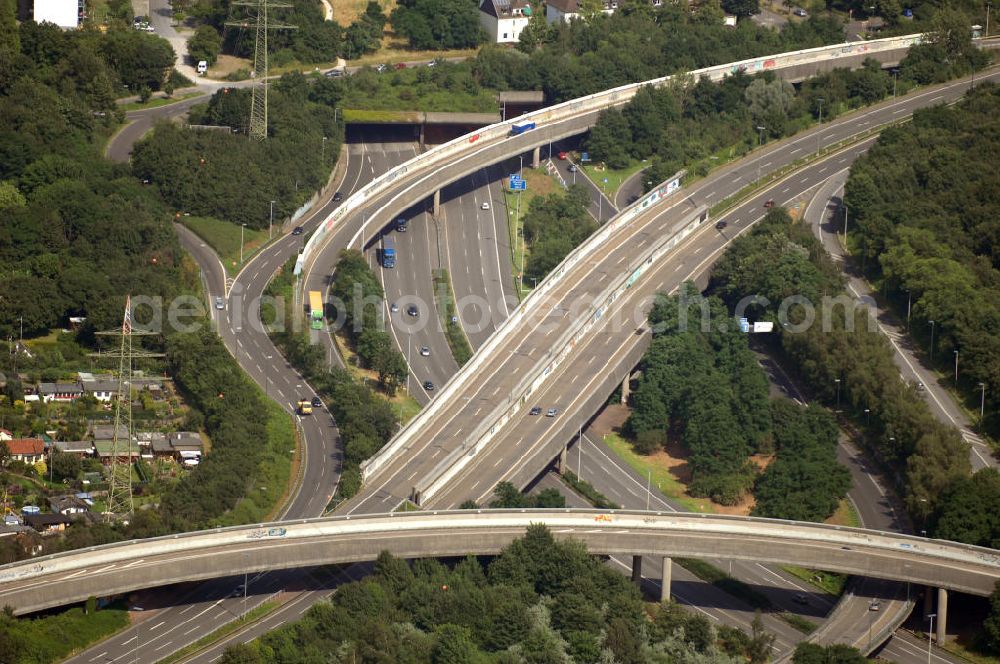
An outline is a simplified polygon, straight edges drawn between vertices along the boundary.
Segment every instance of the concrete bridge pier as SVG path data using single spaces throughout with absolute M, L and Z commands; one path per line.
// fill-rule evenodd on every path
M 947 636 L 948 591 L 943 588 L 937 588 L 937 613 L 936 636 L 936 641 L 939 646 L 945 643 Z
M 432 216 L 438 219 L 440 212 L 440 190 L 436 190 L 433 195 L 432 208 Z
M 538 146 L 533 149 L 532 154 L 532 168 L 536 169 L 540 167 L 540 146 Z
M 621 398 L 620 403 L 623 405 L 627 403 L 630 392 L 630 375 L 626 375 L 626 376 L 623 380 L 621 387 Z
M 559 454 L 557 461 L 557 471 L 560 475 L 564 475 L 568 469 L 568 447 L 564 445 Z
M 660 599 L 661 603 L 666 602 L 670 600 L 670 594 L 672 579 L 672 560 L 670 557 L 664 556 L 662 562 L 662 569 L 661 586 Z
M 641 583 L 642 575 L 642 555 L 633 555 L 632 560 L 632 568 L 631 579 L 634 583 L 639 584 Z

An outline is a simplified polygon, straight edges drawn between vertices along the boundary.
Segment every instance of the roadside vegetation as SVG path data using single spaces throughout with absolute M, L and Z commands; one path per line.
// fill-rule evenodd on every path
M 436 308 L 452 354 L 459 367 L 463 366 L 472 356 L 473 352 L 465 333 L 458 321 L 457 312 L 450 278 L 446 269 L 434 270 L 433 278 Z
M 202 239 L 215 251 L 227 272 L 234 276 L 242 266 L 240 262 L 241 256 L 246 263 L 268 240 L 266 226 L 263 230 L 246 229 L 228 222 L 209 217 L 185 216 L 181 215 L 174 218 L 180 223 L 187 227 Z
M 129 622 L 128 612 L 122 607 L 108 607 L 97 611 L 95 601 L 88 601 L 86 609 L 77 607 L 57 614 L 34 618 L 18 619 L 6 612 L 0 612 L 0 661 L 11 664 L 31 664 L 60 661 L 78 651 L 128 626 Z
M 749 635 L 737 629 L 711 624 L 706 618 L 692 614 L 671 603 L 647 607 L 634 584 L 572 541 L 557 541 L 543 525 L 532 525 L 523 538 L 515 541 L 491 561 L 470 557 L 449 567 L 435 560 L 402 561 L 384 552 L 375 564 L 374 573 L 366 579 L 340 587 L 329 601 L 313 605 L 302 618 L 248 644 L 228 647 L 219 664 L 256 664 L 278 660 L 288 664 L 315 661 L 407 661 L 415 664 L 451 662 L 615 662 L 670 664 L 680 661 L 709 661 L 719 664 L 768 661 L 772 637 L 758 629 Z

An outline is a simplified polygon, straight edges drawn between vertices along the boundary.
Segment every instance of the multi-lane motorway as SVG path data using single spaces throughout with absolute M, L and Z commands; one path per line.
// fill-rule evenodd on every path
M 276 394 L 279 401 L 287 399 L 289 404 L 293 402 L 303 390 L 308 390 L 301 380 L 287 367 L 273 349 L 266 337 L 254 339 L 248 339 L 246 330 L 251 328 L 246 322 L 258 320 L 254 315 L 252 302 L 253 294 L 261 292 L 268 279 L 275 269 L 283 263 L 285 258 L 291 253 L 291 249 L 282 245 L 289 243 L 290 238 L 285 238 L 272 245 L 257 258 L 250 265 L 244 272 L 248 274 L 242 274 L 235 281 L 232 286 L 225 314 L 221 316 L 220 325 L 224 338 L 228 336 L 227 341 L 231 348 L 235 348 L 234 353 L 238 358 L 242 349 L 247 357 L 240 362 L 262 386 L 267 388 L 272 397 Z M 477 220 L 478 229 L 475 243 L 470 243 L 471 232 L 459 245 L 453 245 L 449 240 L 445 240 L 443 244 L 446 248 L 449 262 L 445 263 L 453 272 L 453 279 L 456 283 L 456 291 L 458 291 L 461 280 L 454 276 L 456 270 L 454 265 L 458 265 L 459 269 L 468 267 L 468 263 L 450 263 L 452 246 L 465 247 L 467 251 L 477 243 L 481 249 L 487 245 L 490 227 L 483 222 L 485 217 L 480 208 L 480 213 L 469 217 Z M 325 502 L 321 492 L 314 492 L 310 497 L 300 497 L 295 500 L 299 505 L 294 509 L 304 509 L 307 513 L 312 512 L 320 502 L 325 506 Z M 326 447 L 325 439 L 329 436 L 335 436 L 335 432 L 331 431 L 326 432 L 318 431 L 311 435 L 307 432 L 306 437 L 307 441 L 312 440 L 324 441 L 322 451 L 318 457 L 325 460 L 328 454 L 335 454 L 335 450 Z M 330 256 L 331 261 L 325 269 L 314 269 L 310 278 L 315 279 L 313 283 L 324 284 L 325 276 L 329 274 L 329 268 L 335 260 L 335 256 Z M 351 173 L 355 173 L 355 181 L 361 181 L 361 173 L 364 169 L 365 158 L 363 155 L 360 159 L 361 164 L 353 170 L 349 162 L 349 172 L 346 179 L 351 178 Z M 425 248 L 424 253 L 429 259 L 433 253 L 431 242 L 431 233 L 428 231 L 423 238 Z M 497 220 L 497 216 L 493 215 L 493 232 L 497 233 L 501 231 L 506 232 L 504 219 Z M 448 236 L 453 226 L 450 222 L 449 214 L 452 214 L 453 207 L 447 207 L 445 217 L 447 224 L 444 235 Z M 473 207 L 478 200 L 474 181 L 472 191 L 463 195 L 471 195 L 472 204 L 462 206 L 463 211 L 466 207 Z M 407 145 L 397 150 L 401 161 L 412 154 L 407 154 L 405 150 L 413 150 L 413 145 Z M 415 245 L 414 250 L 418 253 L 410 254 L 400 246 L 400 253 L 404 261 L 409 256 L 419 256 L 419 246 Z M 502 268 L 496 273 L 500 276 L 501 290 L 503 282 L 509 282 L 508 278 L 503 280 L 503 275 L 510 275 L 509 262 L 505 272 Z M 446 358 L 451 358 L 446 345 L 443 349 L 444 355 L 432 352 L 432 357 L 441 357 L 440 361 L 444 362 Z M 209 292 L 218 292 L 218 280 L 225 280 L 221 273 L 214 278 L 216 282 L 215 286 L 210 285 Z M 305 485 L 311 487 L 315 486 L 332 488 L 332 484 L 325 484 L 321 480 L 317 485 L 307 481 Z M 470 340 L 474 340 L 474 348 L 483 343 L 481 339 L 474 339 L 474 335 L 469 333 Z M 434 234 L 435 245 L 442 246 L 438 236 L 439 230 L 435 229 Z M 459 225 L 460 230 L 468 230 L 470 225 L 464 222 Z M 398 288 L 396 292 L 400 297 L 407 294 L 403 288 Z M 236 311 L 242 312 L 240 316 L 232 316 L 234 304 L 237 304 Z M 411 360 L 416 354 L 416 344 L 412 344 L 411 349 Z M 203 267 L 211 262 L 211 258 L 203 257 L 202 263 Z M 243 301 L 250 300 L 251 304 L 239 303 L 233 301 L 242 297 Z M 312 459 L 307 459 L 307 473 L 313 465 Z M 368 155 L 368 163 L 372 173 L 376 170 L 371 165 L 371 155 Z M 428 336 L 429 343 L 434 343 L 432 337 L 436 336 L 440 340 L 441 334 Z M 494 242 L 494 250 L 498 259 L 505 254 L 496 250 Z M 774 166 L 768 164 L 761 164 L 765 171 Z M 489 492 L 489 487 L 485 486 L 482 496 L 486 496 Z M 786 148 L 792 151 L 792 155 L 797 151 L 790 145 Z M 498 207 L 494 198 L 491 208 L 495 209 Z M 824 143 L 834 140 L 821 137 Z M 429 227 L 429 225 L 416 223 L 411 229 L 419 225 Z M 483 183 L 487 182 L 491 178 L 483 177 Z M 307 447 L 312 450 L 314 446 L 310 443 Z M 271 389 L 273 385 L 276 392 L 272 394 Z M 310 422 L 314 422 L 321 418 L 313 418 Z M 288 514 L 292 514 L 296 510 L 290 509 Z M 476 288 L 472 287 L 469 292 L 475 292 Z M 815 136 L 807 140 L 816 141 Z M 428 259 L 428 265 L 433 265 L 432 261 Z M 720 193 L 716 198 L 720 198 L 724 195 Z M 241 287 L 245 295 L 240 295 Z M 247 325 L 245 330 L 240 323 Z M 211 285 L 213 277 L 208 278 Z M 441 376 L 445 376 L 447 372 L 442 372 Z M 192 244 L 198 245 L 196 239 Z M 387 284 L 387 292 L 391 284 Z M 754 168 L 751 161 L 750 169 Z M 192 242 L 186 242 L 189 247 Z M 427 313 L 433 316 L 433 311 Z M 332 247 L 338 243 L 331 243 Z M 268 362 L 259 362 L 263 359 Z M 400 234 L 395 234 L 398 239 Z M 505 253 L 508 258 L 510 253 Z M 492 302 L 492 297 L 487 299 Z M 331 467 L 336 464 L 331 462 Z M 306 500 L 307 504 L 301 505 Z M 704 187 L 698 190 L 704 191 Z M 278 362 L 272 362 L 275 358 Z M 317 217 L 322 216 L 321 212 Z M 210 273 L 211 269 L 205 272 Z M 333 424 L 328 422 L 328 426 Z M 390 148 L 389 152 L 394 151 Z M 397 339 L 401 338 L 398 334 Z M 425 271 L 429 272 L 430 268 Z

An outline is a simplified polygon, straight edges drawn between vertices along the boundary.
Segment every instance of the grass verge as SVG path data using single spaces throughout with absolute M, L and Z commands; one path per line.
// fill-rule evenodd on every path
M 520 300 L 534 287 L 523 283 L 519 276 L 530 255 L 530 247 L 520 241 L 523 224 L 523 219 L 535 197 L 560 192 L 562 187 L 543 169 L 522 169 L 522 176 L 527 184 L 526 190 L 522 193 L 511 192 L 507 187 L 503 187 L 511 251 L 512 276 Z
M 785 566 L 782 569 L 791 574 L 817 588 L 834 596 L 838 597 L 842 594 L 847 582 L 848 576 L 845 575 L 793 566 Z
M 811 621 L 799 615 L 789 612 L 781 612 L 779 617 L 797 630 L 805 634 L 809 634 L 816 630 L 818 625 Z
M 768 610 L 772 607 L 770 600 L 763 594 L 752 588 L 744 582 L 732 577 L 713 565 L 701 560 L 686 558 L 674 558 L 676 562 L 702 580 L 737 598 L 742 600 L 755 609 Z
M 247 612 L 244 616 L 228 623 L 195 642 L 179 650 L 163 659 L 159 660 L 158 664 L 176 664 L 202 649 L 219 641 L 249 624 L 262 618 L 281 606 L 281 603 L 273 601 L 266 601 Z
M 579 478 L 572 471 L 567 471 L 560 478 L 571 488 L 581 495 L 597 508 L 606 509 L 621 509 L 621 506 L 611 501 L 588 482 Z
M 701 499 L 693 498 L 687 495 L 685 485 L 679 481 L 669 469 L 655 462 L 649 458 L 636 453 L 629 442 L 617 434 L 607 434 L 603 439 L 606 445 L 620 458 L 641 475 L 650 475 L 650 482 L 655 485 L 662 494 L 682 504 L 687 510 L 697 513 L 710 513 L 714 511 L 711 502 L 707 499 Z
M 602 168 L 600 164 L 587 163 L 582 165 L 583 170 L 592 181 L 604 190 L 604 194 L 613 201 L 616 193 L 626 179 L 649 165 L 648 160 L 635 160 L 628 167 L 621 169 Z M 603 182 L 607 178 L 607 183 Z
M 833 525 L 838 525 L 858 528 L 862 527 L 861 519 L 850 500 L 844 497 L 841 501 L 833 515 L 826 520 L 826 523 Z
M 455 305 L 455 300 L 448 272 L 446 269 L 438 269 L 433 272 L 434 288 L 434 296 L 437 310 L 445 329 L 446 337 L 454 359 L 461 368 L 472 356 L 473 352 L 466 336 L 459 322 Z
M 946 640 L 943 644 L 937 644 L 944 650 L 962 659 L 978 664 L 1000 664 L 1000 658 L 982 653 L 981 649 L 987 647 L 985 634 L 981 633 L 976 636 L 976 642 L 970 645 L 963 643 L 962 638 Z
M 177 219 L 191 230 L 215 250 L 229 275 L 235 275 L 241 267 L 241 236 L 243 241 L 242 248 L 242 257 L 244 262 L 256 253 L 268 240 L 266 230 L 243 229 L 237 224 L 209 217 L 182 216 Z
M 421 508 L 416 505 L 410 501 L 406 500 L 395 509 L 394 512 L 412 512 L 421 511 Z

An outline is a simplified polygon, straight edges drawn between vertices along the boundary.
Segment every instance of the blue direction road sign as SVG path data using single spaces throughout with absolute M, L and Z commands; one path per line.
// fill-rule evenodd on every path
M 513 191 L 522 191 L 526 190 L 527 186 L 526 181 L 522 180 L 511 180 L 510 185 L 510 189 Z

